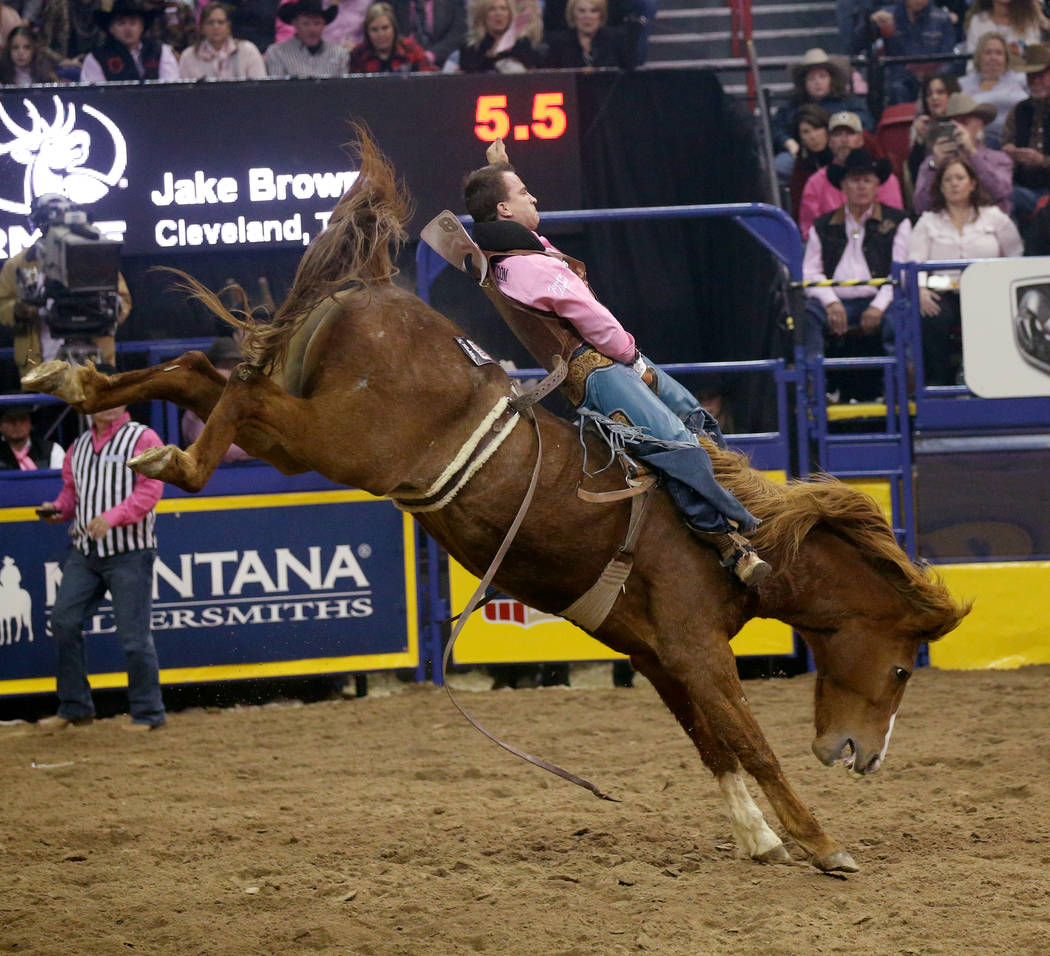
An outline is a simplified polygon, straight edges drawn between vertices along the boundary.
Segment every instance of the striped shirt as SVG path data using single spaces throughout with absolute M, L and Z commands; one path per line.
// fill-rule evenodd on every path
M 346 74 L 348 69 L 348 51 L 342 47 L 323 41 L 316 53 L 312 53 L 296 36 L 289 40 L 273 44 L 267 49 L 264 58 L 268 75 L 272 77 L 339 76 Z
M 63 465 L 63 491 L 55 502 L 64 518 L 73 520 L 71 534 L 75 546 L 83 553 L 107 557 L 114 554 L 156 547 L 154 508 L 163 491 L 163 482 L 135 474 L 126 464 L 129 459 L 146 448 L 161 445 L 159 437 L 149 427 L 133 421 L 126 413 L 99 437 L 93 428 L 80 435 L 70 449 Z M 110 531 L 98 542 L 92 539 L 87 529 L 92 519 L 101 515 L 111 525 Z

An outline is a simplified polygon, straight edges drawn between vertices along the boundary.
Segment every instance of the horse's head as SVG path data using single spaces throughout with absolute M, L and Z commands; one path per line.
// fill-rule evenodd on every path
M 879 769 L 885 757 L 896 717 L 907 683 L 913 671 L 920 643 L 935 636 L 918 630 L 914 622 L 900 623 L 859 618 L 845 622 L 839 629 L 809 631 L 805 636 L 812 650 L 817 673 L 814 708 L 815 737 L 812 744 L 813 752 L 822 763 L 830 766 L 841 760 L 847 769 L 856 774 L 872 773 Z

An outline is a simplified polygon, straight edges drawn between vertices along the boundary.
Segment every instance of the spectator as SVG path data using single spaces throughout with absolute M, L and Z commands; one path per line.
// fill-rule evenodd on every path
M 95 18 L 100 27 L 108 32 L 106 39 L 84 58 L 80 79 L 81 84 L 100 84 L 117 81 L 174 80 L 179 79 L 178 64 L 171 47 L 143 34 L 158 12 L 143 5 L 137 0 L 116 0 L 110 10 L 96 10 Z
M 199 38 L 197 19 L 193 4 L 190 0 L 145 0 L 148 7 L 156 10 L 157 15 L 147 33 L 159 42 L 170 46 L 178 59 L 189 46 L 196 44 Z
M 961 91 L 970 95 L 978 103 L 989 103 L 996 108 L 995 118 L 986 125 L 985 132 L 985 143 L 992 148 L 1000 148 L 1007 113 L 1014 105 L 1029 96 L 1025 76 L 1008 68 L 1008 53 L 1006 41 L 998 32 L 987 32 L 978 40 L 972 63 L 974 70 L 959 81 Z
M 275 11 L 274 0 L 228 0 L 234 8 L 237 37 L 250 41 L 260 52 L 264 52 L 274 41 L 275 30 Z M 198 20 L 200 11 L 211 0 L 199 0 Z M 292 30 L 288 36 L 295 35 Z
M 32 436 L 32 413 L 35 409 L 29 405 L 2 405 L 0 411 L 0 469 L 30 471 L 61 468 L 64 458 L 64 451 L 57 443 Z
M 886 56 L 902 56 L 952 53 L 956 40 L 955 26 L 949 13 L 929 0 L 901 0 L 871 14 L 871 20 L 882 35 Z M 921 78 L 937 71 L 940 66 L 936 63 L 892 65 L 884 71 L 889 104 L 916 101 Z
M 22 22 L 29 24 L 35 24 L 39 23 L 41 12 L 44 5 L 44 0 L 10 0 L 5 5 L 11 8 L 19 17 Z
M 324 27 L 322 38 L 325 42 L 349 50 L 364 39 L 363 25 L 365 13 L 372 0 L 325 0 L 325 5 L 336 11 L 334 19 Z M 294 37 L 294 30 L 291 25 L 280 19 L 279 8 L 274 38 L 278 42 L 283 42 Z M 281 0 L 281 4 L 289 3 L 293 0 Z
M 160 689 L 157 656 L 150 628 L 154 558 L 156 554 L 155 507 L 163 492 L 163 482 L 133 473 L 126 463 L 130 458 L 162 443 L 154 431 L 130 419 L 124 405 L 94 413 L 91 427 L 73 443 L 62 468 L 62 490 L 55 501 L 42 504 L 43 519 L 54 523 L 72 520 L 71 534 L 74 545 L 65 561 L 51 618 L 51 629 L 58 653 L 57 688 L 59 703 L 57 715 L 38 722 L 41 729 L 58 730 L 93 721 L 94 709 L 87 673 L 83 624 L 108 591 L 111 597 L 116 635 L 126 655 L 131 723 L 127 729 L 149 731 L 165 725 L 165 712 Z M 112 365 L 98 367 L 105 374 L 115 374 Z
M 48 0 L 40 15 L 40 31 L 42 43 L 61 58 L 65 74 L 71 80 L 79 79 L 80 68 L 86 55 L 106 41 L 106 31 L 99 27 L 95 14 L 101 10 L 101 0 Z
M 7 41 L 0 54 L 0 84 L 20 87 L 43 83 L 57 83 L 56 68 L 60 59 L 49 50 L 41 45 L 38 33 L 34 27 L 22 25 L 14 28 L 7 37 Z
M 1020 60 L 1014 61 L 1014 69 L 1027 74 L 1030 97 L 1016 104 L 1006 118 L 1003 135 L 1003 150 L 1013 161 L 1013 207 L 1019 215 L 1029 216 L 1035 211 L 1039 198 L 1050 193 L 1050 126 L 1048 103 L 1050 96 L 1050 45 L 1032 44 L 1025 49 Z
M 1043 31 L 1047 25 L 1038 0 L 974 0 L 966 16 L 966 50 L 976 54 L 979 40 L 987 33 L 996 32 L 1002 36 L 1012 53 L 1020 54 L 1027 45 L 1040 43 Z
M 853 112 L 859 117 L 864 128 L 871 129 L 874 125 L 862 98 L 851 95 L 849 91 L 850 70 L 848 61 L 843 57 L 832 57 L 819 47 L 806 51 L 801 61 L 792 65 L 790 72 L 794 89 L 790 103 L 778 110 L 771 124 L 776 166 L 781 182 L 787 182 L 792 172 L 793 162 L 801 145 L 792 132 L 797 122 L 798 111 L 805 103 L 819 106 L 829 115 L 845 111 Z
M 917 113 L 910 131 L 911 150 L 908 159 L 908 168 L 910 175 L 910 185 L 913 190 L 922 163 L 929 155 L 928 137 L 933 121 L 945 121 L 945 115 L 950 95 L 960 91 L 958 78 L 950 72 L 943 71 L 926 78 L 922 83 L 917 108 Z
M 798 109 L 796 127 L 792 132 L 793 137 L 798 140 L 800 147 L 795 159 L 789 186 L 793 218 L 798 219 L 802 192 L 807 181 L 815 172 L 832 162 L 833 154 L 829 145 L 829 116 L 822 108 L 814 104 L 805 104 Z
M 337 76 L 347 73 L 348 51 L 340 46 L 323 41 L 322 35 L 325 25 L 333 21 L 337 13 L 336 6 L 323 8 L 320 0 L 294 0 L 281 6 L 278 11 L 278 18 L 292 25 L 296 33 L 291 39 L 269 46 L 264 58 L 269 76 Z
M 908 260 L 920 262 L 935 260 L 987 258 L 1022 255 L 1022 243 L 1017 229 L 1010 217 L 995 205 L 982 186 L 975 166 L 962 155 L 949 160 L 938 169 L 933 180 L 931 207 L 919 218 L 909 241 Z M 926 384 L 945 385 L 956 383 L 961 351 L 961 315 L 958 291 L 935 291 L 927 286 L 921 273 L 920 310 L 922 315 L 923 363 Z
M 934 193 L 933 184 L 937 170 L 947 161 L 958 156 L 968 159 L 975 168 L 985 191 L 1004 212 L 1009 213 L 1012 208 L 1013 161 L 1004 151 L 990 148 L 983 143 L 985 124 L 995 117 L 995 107 L 988 103 L 977 103 L 968 94 L 960 92 L 950 96 L 944 116 L 955 128 L 951 135 L 940 135 L 940 127 L 935 127 L 931 134 L 935 139 L 930 148 L 930 156 L 921 166 L 915 185 L 913 208 L 919 215 L 931 208 Z
M 228 336 L 222 336 L 216 339 L 206 354 L 213 367 L 227 380 L 234 369 L 244 359 L 235 340 Z M 184 443 L 187 447 L 198 439 L 204 428 L 204 421 L 192 411 L 186 410 L 182 416 L 181 426 Z M 231 444 L 222 458 L 222 462 L 234 462 L 248 460 L 252 457 L 235 444 Z
M 851 112 L 839 112 L 829 119 L 829 146 L 833 155 L 833 162 L 814 173 L 806 183 L 803 189 L 799 209 L 799 225 L 804 240 L 808 239 L 813 222 L 817 217 L 840 207 L 845 201 L 845 197 L 828 176 L 834 166 L 842 166 L 851 152 L 864 147 L 864 133 L 859 117 Z M 904 208 L 899 181 L 891 172 L 888 177 L 881 180 L 877 198 L 880 204 L 898 209 Z
M 605 67 L 629 70 L 634 68 L 637 55 L 640 24 L 635 20 L 628 21 L 622 28 L 608 26 L 608 0 L 568 0 L 566 7 L 566 22 L 570 30 L 551 31 L 547 37 L 549 46 L 545 65 L 554 68 L 598 68 Z
M 38 285 L 41 278 L 37 257 L 38 245 L 34 244 L 4 261 L 0 274 L 0 325 L 13 329 L 14 360 L 20 377 L 25 375 L 33 364 L 57 358 L 60 342 L 51 337 L 39 305 L 19 299 L 19 272 L 23 274 L 24 285 L 31 287 Z M 54 215 L 68 208 L 79 209 L 57 194 L 45 194 L 35 199 L 30 218 L 31 225 L 46 234 Z M 123 322 L 131 311 L 131 297 L 123 275 L 118 274 L 118 291 L 120 300 L 118 324 Z M 111 334 L 94 339 L 103 361 L 112 363 L 115 359 L 115 341 Z
M 468 8 L 470 25 L 466 43 L 459 49 L 459 67 L 462 72 L 471 73 L 495 71 L 503 73 L 515 73 L 536 67 L 539 59 L 535 47 L 542 39 L 542 23 L 538 3 L 533 0 L 525 0 L 515 9 L 510 0 L 473 0 Z
M 235 40 L 232 35 L 231 20 L 233 8 L 225 2 L 209 2 L 201 11 L 201 39 L 183 52 L 179 64 L 182 79 L 250 79 L 266 77 L 267 73 L 261 54 L 254 44 L 246 40 Z
M 426 50 L 433 63 L 441 69 L 450 55 L 456 53 L 467 37 L 465 0 L 393 0 L 392 5 L 395 11 L 396 21 L 403 35 L 410 36 Z
M 428 72 L 437 70 L 421 45 L 410 37 L 400 36 L 393 8 L 388 2 L 378 2 L 371 5 L 365 15 L 365 40 L 350 51 L 349 68 L 351 73 L 410 72 Z
M 647 56 L 648 38 L 657 15 L 657 0 L 607 0 L 606 25 L 616 28 L 622 28 L 625 34 L 636 38 L 637 44 L 633 56 L 634 68 L 644 64 Z M 543 36 L 548 39 L 555 34 L 564 31 L 567 20 L 567 0 L 546 0 L 542 4 Z
M 892 262 L 906 261 L 911 225 L 904 211 L 882 205 L 877 198 L 879 187 L 891 176 L 891 164 L 886 158 L 876 160 L 864 149 L 850 151 L 843 164 L 826 167 L 832 185 L 843 190 L 846 203 L 816 218 L 805 249 L 803 272 L 804 280 L 862 280 L 890 276 Z M 892 286 L 877 288 L 870 286 L 809 288 L 807 292 L 804 337 L 807 354 L 823 354 L 828 336 L 834 353 L 847 351 L 847 334 L 853 332 L 852 354 L 881 354 L 884 334 L 884 313 L 892 298 Z M 878 393 L 881 374 L 869 394 L 862 393 L 866 383 L 859 376 L 841 385 L 852 389 L 852 398 L 871 398 Z

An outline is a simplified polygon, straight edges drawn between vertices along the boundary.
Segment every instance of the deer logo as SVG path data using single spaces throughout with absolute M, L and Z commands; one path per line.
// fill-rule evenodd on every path
M 30 99 L 23 100 L 28 126 L 19 125 L 0 104 L 0 122 L 11 137 L 0 143 L 0 162 L 6 160 L 25 167 L 23 195 L 17 198 L 0 196 L 0 210 L 28 215 L 35 197 L 48 193 L 59 193 L 78 205 L 89 205 L 101 199 L 116 185 L 126 185 L 121 179 L 127 164 L 127 150 L 124 138 L 117 126 L 102 112 L 89 105 L 80 105 L 80 119 L 86 128 L 78 128 L 77 106 L 53 95 L 53 120 L 46 121 Z M 88 165 L 94 151 L 96 155 L 112 151 L 112 159 L 108 170 L 95 169 Z M 108 137 L 112 145 L 101 142 Z

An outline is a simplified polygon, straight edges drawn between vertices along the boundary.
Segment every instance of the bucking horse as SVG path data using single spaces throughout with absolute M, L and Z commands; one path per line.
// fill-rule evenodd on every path
M 232 442 L 286 474 L 315 471 L 335 482 L 391 498 L 408 511 L 463 566 L 481 578 L 513 524 L 536 467 L 535 495 L 493 580 L 499 590 L 541 611 L 559 613 L 587 594 L 624 543 L 633 501 L 599 498 L 624 486 L 624 474 L 613 467 L 586 481 L 600 497 L 585 501 L 576 493 L 585 463 L 578 428 L 539 407 L 519 413 L 513 383 L 496 363 L 470 361 L 454 323 L 393 282 L 395 251 L 405 239 L 410 200 L 391 166 L 363 128 L 354 139 L 361 173 L 303 256 L 288 298 L 268 323 L 230 313 L 217 295 L 185 276 L 195 296 L 242 333 L 245 360 L 226 381 L 197 350 L 149 369 L 106 376 L 89 365 L 46 362 L 23 378 L 25 388 L 59 396 L 82 413 L 149 400 L 169 400 L 205 419 L 202 435 L 186 451 L 170 445 L 149 450 L 130 463 L 135 470 L 193 492 L 203 488 Z M 838 481 L 825 478 L 778 485 L 749 467 L 745 457 L 706 442 L 718 479 L 763 523 L 750 537 L 775 570 L 757 589 L 746 589 L 721 567 L 716 552 L 694 539 L 665 492 L 655 489 L 633 548 L 633 565 L 603 621 L 586 629 L 647 677 L 695 745 L 724 795 L 739 854 L 765 862 L 789 862 L 790 854 L 749 793 L 744 771 L 762 788 L 788 836 L 821 871 L 857 871 L 849 851 L 825 832 L 788 782 L 747 703 L 729 641 L 751 617 L 776 618 L 800 632 L 811 648 L 816 671 L 813 753 L 827 766 L 840 762 L 860 776 L 879 770 L 920 644 L 937 639 L 957 626 L 970 607 L 955 600 L 933 571 L 910 562 L 874 500 Z M 597 437 L 584 436 L 591 457 L 608 451 Z

